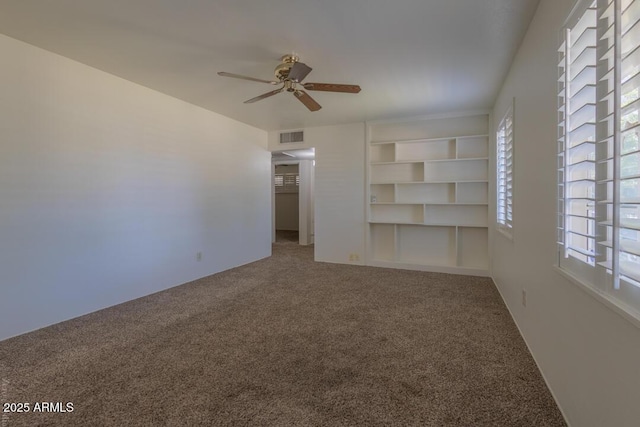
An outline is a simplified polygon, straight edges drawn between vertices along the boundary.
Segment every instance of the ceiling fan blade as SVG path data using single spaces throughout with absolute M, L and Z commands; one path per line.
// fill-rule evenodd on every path
M 271 91 L 266 93 L 248 100 L 243 102 L 247 104 L 249 103 L 253 103 L 277 94 L 283 91 L 284 87 L 281 88 L 273 91 Z
M 296 82 L 300 82 L 313 70 L 305 64 L 300 62 L 296 62 L 291 68 L 288 75 L 289 79 Z
M 301 90 L 295 90 L 294 95 L 311 111 L 317 111 L 321 109 L 322 107 L 310 96 L 305 92 Z
M 259 82 L 266 83 L 274 85 L 275 85 L 281 82 L 271 81 L 265 80 L 237 74 L 225 72 L 218 72 L 217 74 L 221 76 L 234 78 L 246 80 Z
M 360 86 L 356 85 L 337 84 L 323 83 L 303 83 L 304 88 L 308 90 L 325 91 L 333 92 L 352 93 L 359 93 L 361 90 Z

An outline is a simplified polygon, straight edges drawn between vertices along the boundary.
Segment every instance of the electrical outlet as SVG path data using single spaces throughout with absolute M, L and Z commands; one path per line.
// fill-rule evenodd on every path
M 521 302 L 523 307 L 526 307 L 527 303 L 527 295 L 526 290 L 523 289 L 522 292 L 522 300 Z
M 197 252 L 196 257 L 196 261 L 198 261 L 198 262 L 202 260 L 202 252 Z
M 360 259 L 358 254 L 353 253 L 349 255 L 349 261 L 353 262 L 355 261 L 359 261 Z

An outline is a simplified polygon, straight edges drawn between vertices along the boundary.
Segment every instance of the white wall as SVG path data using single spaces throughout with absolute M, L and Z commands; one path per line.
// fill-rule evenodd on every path
M 280 230 L 299 231 L 299 193 L 276 193 L 275 198 L 275 206 L 276 230 Z
M 299 191 L 299 241 L 300 245 L 309 245 L 314 243 L 314 173 L 314 160 L 300 160 L 299 167 L 300 184 Z
M 270 160 L 265 132 L 18 41 L 0 35 L 0 180 L 0 340 L 269 256 L 271 251 Z M 244 159 L 243 168 L 237 168 L 237 159 Z M 202 252 L 202 261 L 196 261 L 196 253 Z
M 363 264 L 365 249 L 364 181 L 365 177 L 364 163 L 365 129 L 364 123 L 308 128 L 304 129 L 304 144 L 279 144 L 279 132 L 269 132 L 269 150 L 274 151 L 314 147 L 316 159 L 315 176 L 315 261 L 351 264 Z M 357 255 L 358 260 L 350 260 L 351 253 Z
M 557 49 L 562 24 L 573 5 L 573 0 L 542 0 L 496 103 L 493 116 L 494 131 L 515 96 L 515 113 L 514 242 L 509 241 L 494 230 L 492 234 L 492 273 L 500 291 L 568 421 L 575 426 L 638 426 L 640 416 L 640 329 L 605 306 L 559 274 L 553 267 L 556 262 L 556 169 Z M 521 305 L 522 288 L 527 291 L 527 307 Z M 496 158 L 494 137 L 492 158 Z

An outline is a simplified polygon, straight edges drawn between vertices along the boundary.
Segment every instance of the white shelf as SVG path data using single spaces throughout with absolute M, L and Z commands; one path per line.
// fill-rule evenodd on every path
M 423 160 L 414 160 L 412 161 L 397 161 L 377 162 L 372 162 L 369 164 L 373 166 L 376 165 L 384 165 L 403 164 L 413 164 L 418 163 L 422 164 L 426 162 Z
M 451 181 L 455 182 L 468 181 L 484 181 L 488 180 L 488 161 L 486 160 L 474 160 L 466 161 L 462 166 L 459 161 L 449 162 L 441 162 L 433 163 L 423 167 L 424 171 L 424 181 Z
M 384 145 L 371 146 L 369 150 L 370 162 L 392 162 L 396 160 L 395 153 L 395 146 L 391 144 L 386 144 Z
M 461 158 L 449 159 L 429 160 L 424 160 L 425 163 L 446 162 L 462 162 L 469 161 L 484 160 L 488 160 L 488 157 L 471 157 L 467 158 Z
M 386 136 L 423 134 L 437 137 L 372 140 L 368 147 L 368 186 L 369 261 L 385 266 L 436 271 L 469 272 L 481 275 L 488 272 L 488 141 L 488 116 L 435 119 L 428 123 L 402 124 L 370 130 L 370 135 L 380 134 Z
M 370 187 L 370 202 L 394 202 L 396 199 L 395 193 L 396 184 L 371 184 Z
M 395 161 L 416 160 L 440 160 L 455 159 L 456 155 L 455 144 L 455 139 L 446 139 L 442 140 L 425 142 L 417 142 L 406 144 L 399 143 L 395 144 Z
M 396 232 L 397 236 L 396 261 L 407 264 L 426 264 L 456 266 L 456 253 L 455 249 L 456 231 L 454 227 L 433 227 L 418 225 L 398 225 Z
M 487 134 L 472 134 L 470 135 L 446 136 L 434 138 L 403 139 L 395 140 L 375 141 L 371 141 L 369 145 L 392 144 L 404 144 L 411 143 L 432 142 L 436 142 L 445 140 L 458 139 L 481 138 L 487 138 L 490 136 Z
M 452 227 L 475 228 L 486 228 L 488 227 L 486 223 L 477 223 L 473 222 L 461 223 L 450 223 L 445 221 L 439 222 L 423 222 L 401 221 L 369 220 L 368 223 L 371 224 L 377 224 L 400 225 L 410 225 L 430 227 Z
M 445 227 L 464 227 L 483 228 L 487 228 L 488 226 L 487 222 L 462 222 L 458 221 L 444 222 L 440 222 L 434 221 L 436 222 L 426 222 L 420 225 L 430 226 Z
M 488 158 L 488 136 L 484 135 L 482 136 L 476 136 L 457 139 L 456 154 L 456 158 L 460 159 L 471 158 Z
M 473 158 L 452 158 L 454 159 L 448 158 L 441 159 L 411 160 L 390 161 L 384 162 L 371 162 L 370 165 L 379 165 L 402 164 L 427 163 L 453 162 L 460 162 L 482 160 L 488 160 L 488 157 L 477 157 Z
M 373 258 L 380 260 L 393 261 L 395 258 L 395 225 L 379 224 L 371 224 L 370 229 L 371 250 Z
M 484 179 L 473 179 L 459 180 L 450 179 L 441 181 L 435 180 L 431 180 L 419 182 L 410 182 L 413 183 L 431 183 L 435 184 L 442 183 L 453 183 L 457 184 L 464 183 L 488 183 L 488 180 Z
M 371 206 L 370 220 L 374 222 L 403 223 L 420 223 L 424 222 L 424 205 L 414 204 L 375 204 Z
M 415 163 L 395 163 L 371 165 L 370 169 L 371 184 L 380 183 L 413 182 L 422 181 L 424 180 L 424 162 L 417 162 Z
M 382 162 L 370 162 L 369 164 L 373 166 L 378 165 L 399 165 L 417 163 L 428 163 L 451 162 L 464 162 L 472 160 L 489 160 L 489 157 L 462 157 L 464 158 L 449 159 L 451 158 L 435 159 L 413 160 L 401 160 Z
M 424 226 L 428 226 L 424 222 L 398 221 L 371 220 L 367 222 L 370 224 L 378 224 L 383 225 L 381 224 L 390 225 L 407 225 Z
M 488 182 L 484 181 L 480 182 L 461 182 L 457 183 L 455 200 L 459 203 L 471 203 L 488 204 Z
M 438 181 L 440 180 L 416 181 L 397 181 L 375 182 L 371 182 L 370 185 L 390 185 L 421 184 L 445 184 L 452 183 L 450 184 L 463 183 L 488 183 L 488 180 L 485 179 L 481 180 L 472 180 L 474 179 L 466 180 L 457 180 L 450 179 L 446 180 Z
M 478 203 L 470 202 L 472 203 L 458 202 L 431 202 L 427 203 L 415 202 L 371 202 L 370 205 L 414 205 L 447 206 L 486 206 L 489 204 L 485 202 Z
M 462 206 L 488 206 L 488 202 L 455 202 L 453 203 L 430 203 L 430 205 L 443 205 Z

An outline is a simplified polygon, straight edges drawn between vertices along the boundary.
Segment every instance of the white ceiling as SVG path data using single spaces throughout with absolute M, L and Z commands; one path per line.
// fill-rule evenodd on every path
M 539 0 L 105 0 L 0 0 L 0 32 L 257 127 L 272 130 L 457 111 L 490 108 Z M 266 84 L 220 77 L 215 72 L 224 71 L 271 79 L 281 56 L 293 52 L 313 70 L 305 82 L 358 84 L 363 88 L 360 94 L 309 92 L 324 108 L 317 112 L 309 112 L 292 94 L 283 93 L 253 104 L 242 104 L 245 100 L 274 89 Z

